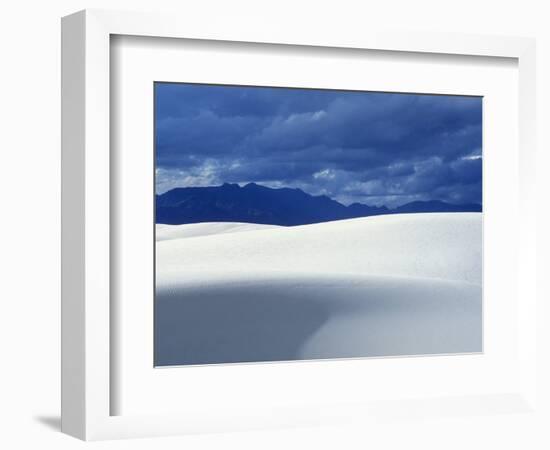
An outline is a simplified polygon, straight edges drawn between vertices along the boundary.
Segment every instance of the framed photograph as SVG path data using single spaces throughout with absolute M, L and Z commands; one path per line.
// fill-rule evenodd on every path
M 535 98 L 533 41 L 524 38 L 384 32 L 315 34 L 254 24 L 237 29 L 227 24 L 196 24 L 190 19 L 151 14 L 85 11 L 63 18 L 63 246 L 62 431 L 86 440 L 373 420 L 403 405 L 413 418 L 417 407 L 436 416 L 446 410 L 463 415 L 489 414 L 505 405 L 516 413 L 535 408 L 536 313 L 533 198 Z
M 157 82 L 154 87 L 155 115 L 155 367 L 187 365 L 482 352 L 482 97 L 292 88 Z

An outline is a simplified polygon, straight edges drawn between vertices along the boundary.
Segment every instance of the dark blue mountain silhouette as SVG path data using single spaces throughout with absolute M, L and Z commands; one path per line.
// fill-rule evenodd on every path
M 481 212 L 482 209 L 480 204 L 452 204 L 437 200 L 431 201 L 415 201 L 400 206 L 391 211 L 394 213 L 411 213 L 434 212 Z
M 346 206 L 326 196 L 312 196 L 299 189 L 284 188 L 274 189 L 252 183 L 242 186 L 226 183 L 221 186 L 177 188 L 156 196 L 156 223 L 173 224 L 208 222 L 242 222 L 290 226 L 393 213 L 481 211 L 481 206 L 476 204 L 466 205 L 453 205 L 439 201 L 413 202 L 391 210 L 384 206 L 378 207 L 356 203 Z

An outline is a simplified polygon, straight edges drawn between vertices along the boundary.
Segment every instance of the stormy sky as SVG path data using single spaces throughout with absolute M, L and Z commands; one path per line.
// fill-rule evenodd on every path
M 155 83 L 156 176 L 157 194 L 176 187 L 220 185 L 225 182 L 243 184 L 254 182 L 272 187 L 296 187 L 314 195 L 324 194 L 347 205 L 354 202 L 393 207 L 415 200 L 441 200 L 452 203 L 481 203 L 482 177 L 482 101 L 480 97 L 355 92 L 347 91 Z

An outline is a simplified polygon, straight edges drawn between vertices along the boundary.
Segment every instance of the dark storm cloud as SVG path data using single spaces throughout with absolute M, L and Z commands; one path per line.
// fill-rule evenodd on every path
M 474 97 L 440 96 L 290 89 L 238 87 L 179 84 L 156 84 L 156 101 L 157 189 L 161 192 L 176 186 L 209 185 L 225 182 L 245 183 L 252 181 L 272 186 L 299 187 L 312 194 L 325 194 L 344 202 L 384 203 L 392 206 L 409 201 L 436 199 L 458 202 L 481 202 L 481 99 Z

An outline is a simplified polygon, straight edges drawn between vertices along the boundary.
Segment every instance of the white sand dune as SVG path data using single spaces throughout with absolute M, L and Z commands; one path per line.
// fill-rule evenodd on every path
M 458 280 L 481 283 L 481 213 L 435 213 L 431 214 L 411 214 L 379 216 L 292 227 L 275 227 L 269 230 L 253 228 L 245 233 L 227 233 L 235 224 L 219 224 L 220 234 L 187 239 L 179 239 L 157 242 L 157 270 L 160 274 L 174 270 L 180 273 L 190 269 L 201 269 L 215 273 L 238 269 L 246 279 L 246 271 L 257 270 L 307 271 L 329 273 L 356 273 L 374 275 L 413 276 Z M 200 224 L 189 225 L 199 236 Z M 204 224 L 207 231 L 212 229 L 211 224 Z
M 275 225 L 269 225 L 233 222 L 229 223 L 223 222 L 210 222 L 204 223 L 178 225 L 156 224 L 156 242 L 160 241 L 185 238 L 205 236 L 216 234 L 220 234 L 240 232 L 277 228 L 279 227 Z
M 446 213 L 380 216 L 296 227 L 252 228 L 245 232 L 229 232 L 236 224 L 217 224 L 220 234 L 200 233 L 200 224 L 194 226 L 194 238 L 184 232 L 187 226 L 180 226 L 181 238 L 157 241 L 156 365 L 168 365 L 423 354 L 471 352 L 481 351 L 481 213 Z M 204 224 L 206 232 L 212 231 L 212 224 Z

